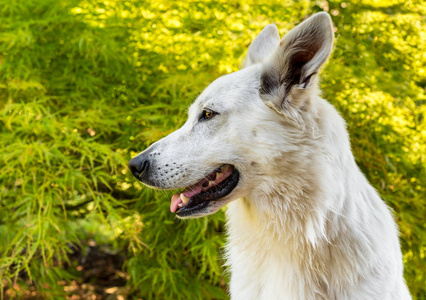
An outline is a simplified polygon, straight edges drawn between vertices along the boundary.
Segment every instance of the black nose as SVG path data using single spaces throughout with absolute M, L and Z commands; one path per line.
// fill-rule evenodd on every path
M 143 173 L 148 171 L 149 166 L 149 162 L 143 155 L 139 155 L 130 160 L 128 166 L 133 175 L 140 180 Z

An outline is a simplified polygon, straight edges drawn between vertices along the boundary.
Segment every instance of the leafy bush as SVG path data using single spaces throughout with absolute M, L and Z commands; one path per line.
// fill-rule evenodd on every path
M 0 0 L 0 148 L 0 284 L 3 295 L 21 297 L 30 285 L 46 298 L 60 298 L 70 294 L 60 282 L 79 278 L 83 274 L 72 254 L 78 249 L 84 251 L 92 240 L 126 259 L 122 278 L 129 285 L 126 296 L 150 299 L 225 299 L 227 279 L 221 254 L 224 243 L 224 211 L 207 218 L 182 222 L 169 213 L 169 200 L 172 192 L 152 192 L 131 178 L 126 166 L 129 159 L 148 145 L 178 128 L 185 120 L 186 108 L 209 82 L 220 75 L 237 70 L 251 41 L 266 24 L 276 23 L 282 35 L 311 13 L 322 10 L 331 13 L 336 29 L 336 44 L 333 56 L 323 72 L 322 83 L 325 98 L 335 105 L 347 121 L 353 149 L 359 164 L 369 179 L 394 211 L 400 227 L 407 282 L 413 295 L 419 299 L 426 298 L 425 230 L 426 132 L 424 117 L 426 110 L 426 47 L 425 4 L 404 0 L 320 1 L 228 1 L 221 3 L 213 1 L 110 1 Z

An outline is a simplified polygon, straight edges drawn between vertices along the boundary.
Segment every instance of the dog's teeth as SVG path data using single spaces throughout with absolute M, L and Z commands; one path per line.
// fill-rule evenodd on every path
M 217 172 L 216 175 L 215 179 L 216 181 L 219 177 L 220 179 L 220 176 L 224 173 L 220 172 Z
M 186 197 L 182 192 L 180 195 L 180 197 L 181 199 L 184 204 L 188 203 L 189 199 L 190 198 Z
M 183 203 L 179 203 L 178 206 L 178 207 L 182 207 L 183 205 Z

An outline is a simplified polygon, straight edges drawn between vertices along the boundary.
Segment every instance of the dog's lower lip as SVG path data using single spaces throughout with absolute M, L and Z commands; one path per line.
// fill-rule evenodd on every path
M 239 179 L 239 174 L 238 170 L 234 168 L 232 174 L 217 186 L 214 191 L 208 190 L 195 195 L 191 197 L 189 201 L 186 205 L 179 208 L 175 213 L 180 217 L 184 217 L 189 216 L 194 214 L 198 211 L 208 206 L 210 202 L 219 200 L 229 195 L 234 189 L 238 185 Z

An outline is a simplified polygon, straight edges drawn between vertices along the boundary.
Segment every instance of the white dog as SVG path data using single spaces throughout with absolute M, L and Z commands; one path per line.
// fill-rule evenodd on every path
M 332 105 L 319 97 L 317 73 L 328 58 L 333 46 L 333 30 L 330 17 L 325 13 L 318 13 L 291 30 L 281 41 L 276 26 L 270 24 L 258 36 L 249 48 L 244 69 L 217 79 L 202 93 L 190 108 L 188 120 L 180 129 L 159 141 L 130 161 L 129 166 L 134 175 L 147 185 L 162 189 L 184 189 L 172 197 L 170 210 L 182 218 L 199 217 L 214 213 L 230 202 L 227 212 L 229 238 L 227 257 L 231 272 L 230 292 L 232 299 L 248 300 L 301 299 L 381 299 L 411 299 L 403 277 L 403 267 L 397 228 L 389 209 L 363 175 L 354 161 L 344 121 Z

